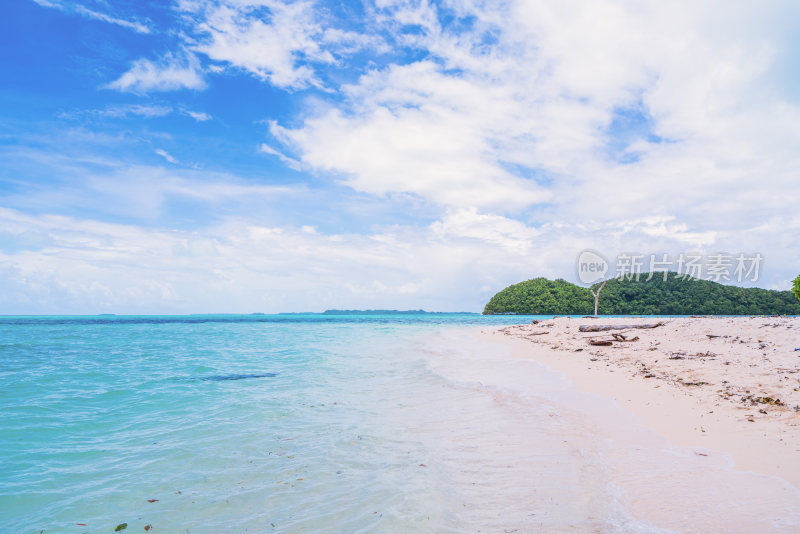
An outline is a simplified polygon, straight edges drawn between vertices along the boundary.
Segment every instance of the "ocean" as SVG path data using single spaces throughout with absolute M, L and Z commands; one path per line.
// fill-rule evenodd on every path
M 136 317 L 1 317 L 0 331 L 0 532 L 26 533 L 162 532 L 167 533 L 321 532 L 325 533 L 396 532 L 668 532 L 631 516 L 609 460 L 611 443 L 593 431 L 586 416 L 564 399 L 564 378 L 530 362 L 512 362 L 501 346 L 474 338 L 470 332 L 502 325 L 530 322 L 531 317 L 464 315 L 307 315 Z

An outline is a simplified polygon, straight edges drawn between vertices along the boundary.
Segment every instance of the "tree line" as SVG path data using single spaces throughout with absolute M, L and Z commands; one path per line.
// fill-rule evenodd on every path
M 655 273 L 649 281 L 647 273 L 641 273 L 639 280 L 615 278 L 607 281 L 599 300 L 598 313 L 604 315 L 800 315 L 800 275 L 794 282 L 794 292 L 739 287 L 688 277 L 674 273 Z M 586 315 L 594 314 L 594 299 L 591 292 L 599 287 L 599 283 L 589 288 L 584 288 L 561 279 L 551 280 L 540 277 L 509 286 L 493 296 L 484 309 L 484 314 Z

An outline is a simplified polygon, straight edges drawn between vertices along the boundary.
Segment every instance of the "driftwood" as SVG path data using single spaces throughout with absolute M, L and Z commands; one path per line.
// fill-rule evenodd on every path
M 536 332 L 528 333 L 527 335 L 531 336 L 535 336 L 540 335 L 549 334 L 549 331 L 543 331 L 541 332 Z
M 580 332 L 595 332 L 613 330 L 640 329 L 650 329 L 665 325 L 664 321 L 656 323 L 631 325 L 582 325 L 578 328 Z
M 615 333 L 611 334 L 614 339 L 615 340 L 619 342 L 631 342 L 638 341 L 640 337 L 636 336 L 633 338 L 629 339 L 625 336 L 621 334 Z
M 610 346 L 612 345 L 612 341 L 608 340 L 589 340 L 589 344 L 595 346 Z

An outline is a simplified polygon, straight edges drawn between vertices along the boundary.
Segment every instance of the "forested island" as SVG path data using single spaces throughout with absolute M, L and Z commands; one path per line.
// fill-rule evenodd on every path
M 676 273 L 669 273 L 665 281 L 663 273 L 655 273 L 651 280 L 646 280 L 649 273 L 641 273 L 639 281 L 614 278 L 606 283 L 600 295 L 598 312 L 602 315 L 772 315 L 777 314 L 800 315 L 800 301 L 792 291 L 781 291 L 725 285 L 715 282 L 680 276 Z M 560 279 L 535 278 L 510 286 L 495 294 L 485 307 L 483 314 L 588 315 L 594 313 L 594 298 L 589 288 L 584 288 Z M 596 291 L 600 283 L 590 288 Z

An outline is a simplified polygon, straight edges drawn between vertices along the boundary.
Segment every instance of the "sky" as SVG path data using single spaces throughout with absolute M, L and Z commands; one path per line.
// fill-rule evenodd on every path
M 579 282 L 575 260 L 583 249 L 595 250 L 613 265 L 619 254 L 667 255 L 761 254 L 759 277 L 741 284 L 785 290 L 800 271 L 800 7 L 796 1 L 447 1 L 99 0 L 7 0 L 0 25 L 0 314 L 229 313 L 322 311 L 329 308 L 479 311 L 494 293 L 513 283 L 539 276 Z

